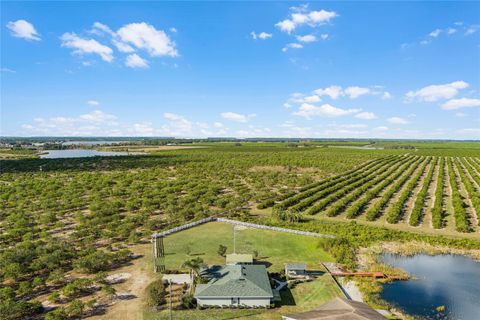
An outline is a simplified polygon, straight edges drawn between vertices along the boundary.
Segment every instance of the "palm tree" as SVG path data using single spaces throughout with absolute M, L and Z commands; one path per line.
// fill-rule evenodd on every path
M 203 259 L 199 257 L 193 259 L 185 261 L 182 265 L 183 268 L 189 268 L 201 282 L 202 278 L 199 273 L 200 269 L 206 267 L 206 264 L 205 264 Z

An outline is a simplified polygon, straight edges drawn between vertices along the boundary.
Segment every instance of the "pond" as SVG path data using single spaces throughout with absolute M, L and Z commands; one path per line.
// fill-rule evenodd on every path
M 71 149 L 67 150 L 44 150 L 45 154 L 41 154 L 39 158 L 48 158 L 52 159 L 57 158 L 73 158 L 84 157 L 105 156 L 117 156 L 126 155 L 139 154 L 138 152 L 134 153 L 120 152 L 112 152 L 100 151 L 88 149 Z
M 415 279 L 407 281 L 397 281 L 384 285 L 381 298 L 411 315 L 421 319 L 480 319 L 480 263 L 470 258 L 458 255 L 439 255 L 435 256 L 417 255 L 409 257 L 386 254 L 382 257 L 386 264 L 403 269 L 411 274 Z M 445 306 L 445 312 L 435 310 L 441 306 Z

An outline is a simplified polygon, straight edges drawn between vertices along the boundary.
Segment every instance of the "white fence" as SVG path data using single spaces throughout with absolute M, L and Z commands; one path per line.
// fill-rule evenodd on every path
M 153 238 L 162 237 L 184 230 L 206 223 L 215 221 L 228 223 L 242 226 L 250 228 L 264 229 L 295 234 L 315 237 L 332 238 L 336 237 L 333 235 L 328 235 L 311 232 L 290 229 L 278 227 L 257 224 L 240 221 L 230 219 L 213 217 L 208 217 L 194 222 L 185 224 L 165 231 L 160 233 L 156 233 L 152 235 Z

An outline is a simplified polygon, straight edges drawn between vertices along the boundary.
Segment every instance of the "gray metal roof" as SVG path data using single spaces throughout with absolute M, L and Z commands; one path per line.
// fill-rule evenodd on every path
M 265 266 L 261 265 L 228 265 L 226 266 L 212 266 L 202 271 L 201 276 L 210 280 L 207 284 L 200 284 L 196 286 L 195 295 L 196 298 L 214 297 L 219 298 L 240 297 L 261 298 L 273 298 L 273 294 L 267 272 Z

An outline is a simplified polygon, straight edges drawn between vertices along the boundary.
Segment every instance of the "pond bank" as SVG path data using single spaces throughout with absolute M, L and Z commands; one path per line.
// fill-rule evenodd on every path
M 365 271 L 378 271 L 388 269 L 403 273 L 409 272 L 415 280 L 393 282 L 389 281 L 376 281 L 372 279 L 355 279 L 356 284 L 360 290 L 366 302 L 375 307 L 388 308 L 394 314 L 403 319 L 411 319 L 406 313 L 427 318 L 437 316 L 441 313 L 453 315 L 460 313 L 452 304 L 450 294 L 451 290 L 444 289 L 457 287 L 458 291 L 466 290 L 470 292 L 472 288 L 464 288 L 469 285 L 462 284 L 455 280 L 445 286 L 445 277 L 455 277 L 455 272 L 464 265 L 455 260 L 455 256 L 461 257 L 465 260 L 471 262 L 480 261 L 480 250 L 474 250 L 456 249 L 426 244 L 422 242 L 411 242 L 405 243 L 393 242 L 391 243 L 383 243 L 367 248 L 362 248 L 357 256 L 359 268 Z M 420 297 L 426 301 L 429 296 L 431 299 L 422 303 L 418 303 L 420 299 L 411 297 Z M 436 274 L 434 269 L 439 267 L 438 263 L 443 263 Z M 437 290 L 431 291 L 431 286 L 438 286 Z M 440 261 L 430 263 L 432 259 Z M 442 313 L 443 308 L 448 309 Z M 396 257 L 389 260 L 388 257 Z M 415 262 L 405 263 L 411 260 Z

